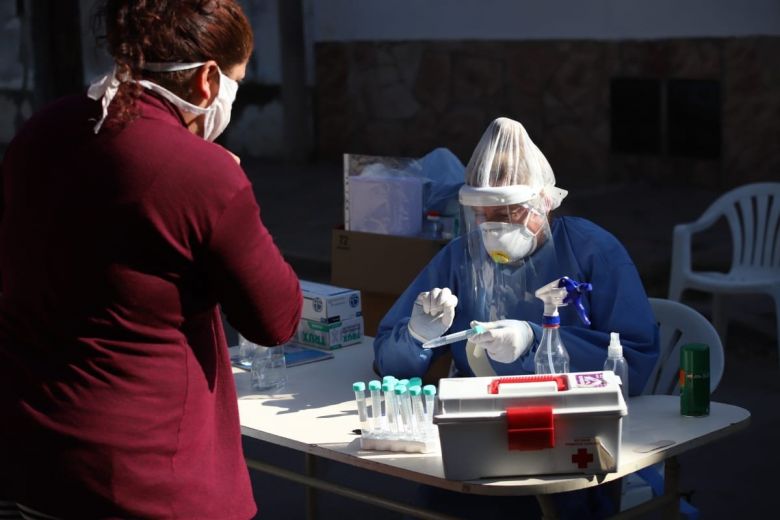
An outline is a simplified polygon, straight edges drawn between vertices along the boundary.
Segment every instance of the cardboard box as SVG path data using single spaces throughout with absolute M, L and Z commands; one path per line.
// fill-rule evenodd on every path
M 554 474 L 600 474 L 616 471 L 619 463 L 622 426 L 622 417 L 628 413 L 617 378 L 611 370 L 543 376 L 484 377 L 440 379 L 439 396 L 442 412 L 433 418 L 438 427 L 445 476 L 449 479 L 466 480 L 482 478 Z
M 331 282 L 335 285 L 357 289 L 361 291 L 365 333 L 372 336 L 376 334 L 378 323 L 397 298 L 411 283 L 429 262 L 449 241 L 409 237 L 392 236 L 335 229 L 332 234 L 331 263 Z
M 400 295 L 430 261 L 449 241 L 384 235 L 334 229 L 332 236 L 331 261 L 331 283 L 364 291 L 394 295 Z
M 301 280 L 300 284 L 303 296 L 302 318 L 327 323 L 331 323 L 353 319 L 362 315 L 361 298 L 360 291 L 351 289 Z
M 301 319 L 296 335 L 296 343 L 308 346 L 331 350 L 358 343 L 362 341 L 363 335 L 363 320 L 361 316 L 353 319 L 331 323 L 323 323 L 319 321 Z

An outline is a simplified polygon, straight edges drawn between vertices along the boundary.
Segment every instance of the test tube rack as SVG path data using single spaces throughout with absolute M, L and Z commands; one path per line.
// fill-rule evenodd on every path
M 365 450 L 387 451 L 417 453 L 428 453 L 439 449 L 438 427 L 432 423 L 435 406 L 435 386 L 426 385 L 424 391 L 419 381 L 398 380 L 391 376 L 386 376 L 384 382 L 370 381 L 368 386 L 370 394 L 367 400 L 365 393 L 365 384 L 359 381 L 353 385 L 361 426 L 360 447 Z

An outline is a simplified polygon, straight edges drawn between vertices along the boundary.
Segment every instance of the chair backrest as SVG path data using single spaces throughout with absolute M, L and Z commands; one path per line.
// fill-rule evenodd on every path
M 659 326 L 659 358 L 642 394 L 679 394 L 679 354 L 681 346 L 691 343 L 701 343 L 709 345 L 710 365 L 710 391 L 713 392 L 717 387 L 722 377 L 724 369 L 724 352 L 720 338 L 712 324 L 696 310 L 684 304 L 671 300 L 656 298 L 648 298 Z
M 726 218 L 731 232 L 733 248 L 732 255 L 732 271 L 759 269 L 775 269 L 780 267 L 780 197 L 780 183 L 775 182 L 745 184 L 724 194 L 714 201 L 702 216 L 702 218 L 713 217 L 722 215 Z

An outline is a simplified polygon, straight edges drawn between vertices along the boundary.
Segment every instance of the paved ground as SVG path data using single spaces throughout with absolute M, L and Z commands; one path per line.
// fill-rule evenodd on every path
M 780 423 L 780 371 L 772 300 L 768 297 L 742 297 L 733 302 L 733 322 L 726 342 L 726 364 L 724 378 L 712 399 L 748 408 L 752 415 L 751 425 L 746 431 L 681 457 L 682 489 L 692 491 L 691 502 L 700 509 L 703 518 L 760 518 L 774 515 L 776 486 L 780 455 L 777 442 Z M 331 229 L 342 223 L 342 175 L 340 162 L 296 165 L 245 160 L 244 166 L 253 182 L 264 220 L 280 248 L 302 278 L 325 282 L 329 281 L 330 243 Z M 613 232 L 626 246 L 637 266 L 650 296 L 666 297 L 668 284 L 673 224 L 694 220 L 719 194 L 692 188 L 669 188 L 642 183 L 596 188 L 572 188 L 559 178 L 559 183 L 571 191 L 559 212 L 587 217 Z M 695 245 L 712 266 L 725 265 L 728 249 L 727 235 L 716 229 L 707 240 Z M 707 315 L 709 311 L 706 295 L 693 296 L 687 302 Z M 262 504 L 270 498 L 269 489 L 256 485 L 257 500 Z M 265 509 L 268 518 L 277 518 L 272 509 Z

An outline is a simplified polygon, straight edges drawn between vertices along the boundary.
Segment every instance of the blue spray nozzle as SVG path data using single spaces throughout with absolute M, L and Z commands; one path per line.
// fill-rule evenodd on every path
M 565 276 L 559 280 L 559 286 L 565 288 L 567 292 L 566 296 L 563 300 L 564 304 L 572 303 L 575 307 L 578 315 L 584 324 L 590 325 L 590 320 L 586 313 L 585 307 L 582 302 L 582 296 L 587 292 L 592 291 L 592 284 L 584 282 L 578 282 Z
M 582 301 L 583 294 L 592 290 L 592 286 L 590 283 L 578 282 L 566 276 L 565 276 L 547 284 L 536 291 L 535 296 L 544 302 L 544 313 L 545 319 L 550 319 L 557 324 L 558 317 L 557 308 L 573 303 L 580 318 L 585 324 L 589 325 L 590 321 L 585 311 Z

